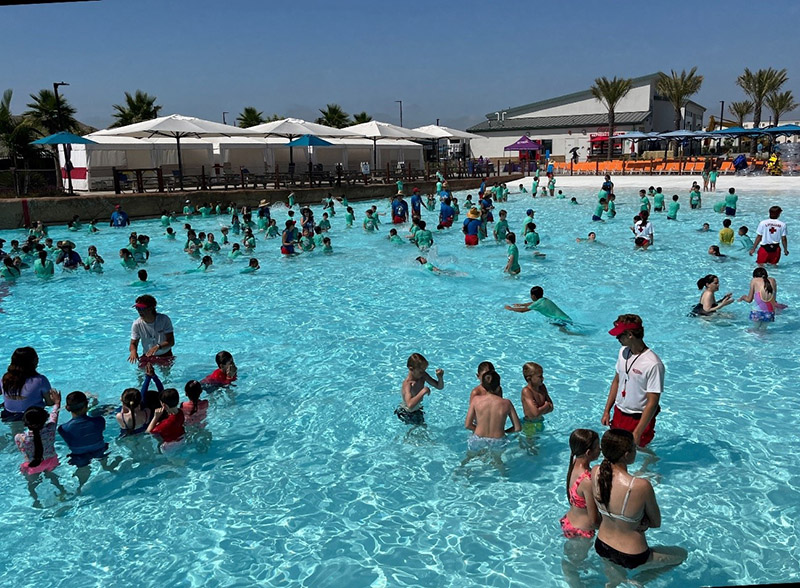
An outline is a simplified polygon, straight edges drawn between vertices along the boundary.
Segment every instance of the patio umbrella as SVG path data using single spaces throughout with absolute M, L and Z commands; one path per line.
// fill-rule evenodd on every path
M 477 139 L 484 138 L 478 135 L 439 125 L 427 125 L 425 126 L 417 127 L 413 130 L 425 133 L 437 138 L 462 139 Z
M 311 183 L 313 168 L 312 156 L 314 147 L 329 147 L 335 145 L 331 143 L 313 135 L 307 134 L 299 138 L 288 143 L 289 148 L 296 146 L 304 146 L 308 148 L 309 152 L 308 164 L 309 174 L 309 182 Z
M 71 159 L 71 144 L 95 144 L 96 142 L 66 131 L 62 131 L 42 138 L 32 142 L 31 144 L 38 145 L 64 145 L 65 163 L 65 169 L 67 173 L 68 185 L 68 192 L 71 196 L 74 193 L 71 175 L 72 168 Z
M 361 135 L 350 133 L 345 130 L 305 121 L 305 120 L 293 118 L 280 119 L 282 120 L 273 121 L 244 129 L 248 134 L 265 137 L 274 136 L 288 138 L 290 141 L 290 164 L 293 164 L 293 147 L 291 143 L 295 138 L 307 135 L 336 138 L 352 137 Z
M 351 136 L 365 137 L 373 141 L 373 166 L 377 168 L 377 140 L 382 139 L 391 139 L 398 140 L 402 139 L 415 140 L 432 140 L 437 138 L 433 135 L 420 131 L 406 128 L 379 121 L 372 121 L 348 127 L 345 130 L 351 133 Z
M 92 134 L 99 136 L 127 136 L 137 138 L 168 137 L 176 139 L 178 162 L 178 173 L 180 188 L 183 189 L 183 169 L 180 142 L 182 138 L 191 137 L 195 138 L 216 137 L 246 136 L 250 134 L 247 130 L 236 127 L 202 119 L 174 114 L 126 126 L 102 130 Z

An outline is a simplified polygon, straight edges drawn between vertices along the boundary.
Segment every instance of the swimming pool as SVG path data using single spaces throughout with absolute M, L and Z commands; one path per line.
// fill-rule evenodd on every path
M 746 223 L 752 235 L 770 204 L 780 204 L 790 228 L 790 255 L 774 271 L 781 301 L 790 306 L 763 334 L 751 333 L 746 304 L 733 304 L 712 320 L 686 317 L 699 296 L 695 281 L 707 273 L 719 274 L 722 293 L 745 294 L 754 262 L 734 247 L 723 264 L 706 255 L 722 222 L 707 196 L 702 211 L 688 211 L 688 178 L 626 178 L 618 181 L 617 219 L 603 224 L 590 221 L 599 179 L 559 178 L 559 187 L 582 203 L 514 196 L 505 205 L 512 230 L 519 232 L 526 208 L 533 207 L 546 259 L 536 262 L 523 250 L 520 277 L 504 277 L 505 247 L 488 243 L 467 251 L 459 229 L 435 234 L 431 262 L 460 275 L 437 277 L 416 264 L 416 248 L 389 244 L 386 223 L 378 236 L 345 229 L 342 207 L 332 222 L 333 256 L 315 253 L 282 260 L 277 240 L 257 242 L 261 271 L 240 276 L 245 260 L 230 265 L 222 255 L 208 274 L 182 274 L 198 265 L 180 251 L 182 240 L 167 242 L 157 221 L 135 222 L 132 229 L 151 235 L 150 288 L 132 287 L 136 274 L 122 271 L 116 255 L 128 233 L 105 228 L 94 237 L 53 227 L 51 237 L 75 240 L 82 256 L 92 243 L 106 259 L 105 275 L 60 274 L 45 284 L 27 274 L 2 298 L 0 360 L 6 362 L 14 348 L 29 344 L 39 351 L 40 369 L 63 394 L 78 389 L 99 394 L 102 404 L 116 404 L 123 389 L 137 382 L 136 370 L 126 362 L 134 297 L 151 292 L 175 324 L 177 360 L 169 379 L 178 387 L 213 370 L 213 354 L 224 348 L 233 353 L 241 372 L 235 389 L 212 395 L 206 434 L 177 452 L 161 456 L 151 439 L 115 440 L 116 425 L 109 416 L 106 437 L 120 462 L 113 473 L 94 468 L 80 495 L 63 445 L 57 445 L 63 464 L 56 470 L 66 498 L 47 480 L 35 488 L 41 508 L 34 507 L 7 424 L 0 440 L 0 479 L 6 491 L 2 533 L 13 549 L 0 563 L 0 584 L 227 586 L 235 585 L 382 586 L 520 586 L 565 584 L 563 540 L 558 521 L 567 508 L 564 486 L 570 430 L 583 426 L 603 432 L 599 423 L 619 344 L 605 333 L 618 314 L 631 311 L 644 317 L 646 340 L 666 364 L 666 386 L 653 447 L 660 460 L 647 468 L 662 511 L 663 528 L 648 532 L 650 544 L 681 545 L 691 552 L 687 561 L 650 584 L 654 586 L 719 585 L 797 580 L 800 486 L 794 418 L 796 413 L 798 273 L 792 232 L 800 219 L 793 195 L 779 184 L 720 178 L 718 194 L 732 184 L 741 195 L 734 228 Z M 556 408 L 535 440 L 515 439 L 504 453 L 502 470 L 479 459 L 463 465 L 468 434 L 462 425 L 478 362 L 493 360 L 518 411 L 524 361 L 540 362 Z M 416 350 L 445 371 L 445 387 L 425 400 L 427 428 L 410 430 L 393 416 L 408 355 Z M 681 195 L 682 208 L 675 224 L 655 215 L 655 247 L 634 253 L 629 230 L 637 190 L 656 182 Z M 526 301 L 534 284 L 581 324 L 582 336 L 567 336 L 537 315 L 505 312 L 504 303 Z M 604 584 L 603 567 L 593 551 L 575 573 L 587 587 Z M 192 219 L 192 226 L 219 234 L 220 218 Z M 591 230 L 597 231 L 599 244 L 574 243 Z M 354 203 L 358 226 L 368 203 Z M 2 231 L 4 239 L 19 238 L 22 232 Z M 707 220 L 713 232 L 695 231 Z M 273 210 L 280 226 L 286 212 Z

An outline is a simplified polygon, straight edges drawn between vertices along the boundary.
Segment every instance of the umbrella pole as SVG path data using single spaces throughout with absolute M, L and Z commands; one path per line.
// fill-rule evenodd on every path
M 74 195 L 73 186 L 71 175 L 72 166 L 71 161 L 71 144 L 64 144 L 65 158 L 65 165 L 67 174 L 68 186 L 68 195 Z
M 373 170 L 377 170 L 377 138 L 373 138 Z
M 179 170 L 179 186 L 181 191 L 185 190 L 184 189 L 183 176 L 183 171 L 181 151 L 180 142 L 180 136 L 176 136 L 177 146 L 177 153 Z

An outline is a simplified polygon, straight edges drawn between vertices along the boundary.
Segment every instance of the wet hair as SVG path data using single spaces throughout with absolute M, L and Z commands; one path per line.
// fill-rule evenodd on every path
M 418 220 L 417 224 L 420 230 L 425 230 L 426 228 L 426 222 L 422 220 Z
M 141 270 L 138 270 L 137 275 L 140 281 L 147 281 L 148 275 L 147 271 L 143 269 L 139 269 Z
M 498 216 L 505 216 L 507 215 L 507 211 L 503 209 L 501 209 L 498 214 L 500 215 Z
M 130 410 L 131 416 L 131 424 L 129 427 L 126 423 L 126 430 L 131 431 L 136 430 L 135 409 L 141 406 L 142 400 L 140 391 L 135 388 L 126 388 L 121 395 L 121 401 L 122 405 Z
M 185 392 L 192 404 L 192 409 L 190 414 L 195 414 L 198 409 L 198 405 L 200 397 L 203 391 L 201 384 L 196 380 L 189 380 L 185 386 Z
M 531 288 L 530 293 L 531 297 L 536 297 L 534 298 L 538 299 L 542 298 L 544 293 L 542 288 L 539 286 L 535 286 Z
M 322 228 L 319 226 L 315 226 L 313 230 L 314 230 L 314 233 L 318 234 L 322 234 Z
M 522 370 L 523 376 L 526 381 L 537 372 L 543 372 L 543 368 L 540 364 L 533 362 L 527 362 L 523 365 Z
M 731 226 L 732 222 L 731 220 L 726 218 L 726 219 L 723 220 L 723 226 L 727 228 Z
M 715 245 L 713 245 L 709 247 L 709 252 L 710 254 L 718 257 L 722 257 L 719 246 Z
M 391 230 L 390 228 L 389 235 L 392 236 L 397 235 L 397 230 L 393 228 Z
M 428 360 L 422 355 L 418 353 L 412 353 L 409 357 L 407 361 L 407 365 L 408 369 L 426 369 L 429 364 Z
M 515 244 L 516 240 L 516 236 L 513 232 L 509 232 L 508 234 L 507 232 L 505 239 L 510 242 L 510 243 Z
M 238 243 L 233 243 L 232 246 L 232 251 L 239 250 L 240 250 L 240 244 Z
M 778 206 L 772 206 L 769 210 L 769 216 L 771 219 L 775 219 L 779 218 L 780 214 L 783 210 Z
M 635 314 L 623 314 L 618 316 L 614 323 L 614 325 L 625 323 L 633 323 L 639 325 L 639 327 L 632 329 L 628 331 L 635 337 L 642 340 L 644 336 L 644 329 L 641 317 Z
M 717 275 L 709 274 L 701 278 L 697 282 L 697 287 L 701 290 L 718 278 Z
M 496 371 L 492 370 L 484 373 L 481 377 L 481 384 L 489 393 L 496 394 L 500 389 L 500 381 L 501 379 L 499 375 Z
M 166 232 L 168 234 L 174 234 L 174 231 L 172 227 L 167 227 Z
M 324 245 L 330 245 L 331 241 L 329 237 L 324 237 L 322 242 L 323 242 Z
M 174 388 L 166 388 L 160 393 L 159 398 L 160 402 L 170 408 L 174 408 L 178 406 L 180 400 L 178 391 Z
M 628 431 L 620 429 L 611 429 L 604 433 L 601 442 L 601 450 L 604 458 L 599 467 L 597 478 L 598 488 L 597 501 L 607 507 L 610 499 L 613 476 L 612 465 L 619 462 L 626 454 L 635 449 L 633 434 Z
M 29 461 L 28 466 L 32 468 L 40 465 L 42 461 L 44 450 L 41 435 L 41 431 L 48 419 L 48 413 L 44 408 L 36 406 L 30 407 L 23 413 L 23 423 L 32 432 L 34 447 L 34 457 Z
M 729 187 L 729 191 L 728 189 L 729 194 L 734 194 L 735 192 L 735 188 L 731 187 L 730 189 Z
M 39 374 L 36 370 L 38 363 L 38 356 L 35 350 L 31 347 L 22 347 L 16 349 L 12 354 L 10 364 L 2 378 L 3 391 L 10 396 L 20 392 L 28 379 Z
M 753 275 L 752 273 L 753 278 L 762 278 L 764 283 L 764 288 L 767 293 L 773 294 L 773 288 L 771 283 L 768 277 L 768 273 L 766 269 L 762 267 L 754 268 Z
M 47 252 L 43 250 L 39 250 L 38 253 L 39 260 L 44 264 L 46 262 L 47 258 Z
M 587 429 L 576 429 L 571 433 L 569 438 L 570 456 L 570 463 L 567 474 L 566 481 L 566 486 L 568 501 L 570 495 L 569 491 L 570 485 L 570 481 L 574 465 L 576 459 L 592 449 L 599 441 L 599 434 L 593 430 Z
M 739 227 L 738 231 L 745 235 L 748 233 L 748 227 L 743 225 L 744 226 Z
M 138 304 L 143 304 L 151 308 L 155 309 L 157 303 L 155 298 L 151 295 L 146 294 L 140 296 L 136 298 L 135 303 Z
M 223 364 L 233 361 L 233 357 L 231 353 L 223 350 L 217 353 L 215 357 L 215 361 L 217 366 L 221 368 Z
M 526 225 L 526 229 L 530 232 L 534 232 L 536 228 L 536 224 L 534 223 L 529 223 Z
M 482 374 L 489 371 L 495 371 L 495 368 L 492 362 L 486 361 L 482 361 L 484 362 L 480 362 L 477 368 L 477 373 Z

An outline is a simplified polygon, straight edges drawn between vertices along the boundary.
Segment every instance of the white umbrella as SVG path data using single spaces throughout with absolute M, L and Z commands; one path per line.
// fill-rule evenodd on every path
M 229 136 L 245 136 L 249 134 L 243 129 L 197 118 L 173 114 L 121 127 L 106 129 L 92 134 L 98 136 L 124 136 L 138 138 L 167 137 L 176 139 L 177 149 L 180 187 L 183 188 L 183 171 L 180 142 L 182 138 L 191 137 L 195 138 Z
M 484 138 L 478 135 L 455 129 L 443 126 L 435 125 L 425 125 L 427 126 L 416 127 L 414 130 L 429 134 L 437 138 L 460 139 L 477 139 Z
M 362 136 L 344 130 L 315 123 L 311 123 L 301 119 L 291 118 L 287 118 L 242 129 L 247 133 L 251 135 L 266 137 L 271 136 L 286 137 L 290 141 L 305 135 L 310 135 L 320 137 L 340 138 Z M 293 151 L 290 145 L 290 163 L 293 163 Z
M 373 140 L 373 165 L 377 167 L 377 139 L 383 139 L 433 140 L 437 138 L 433 135 L 420 131 L 397 126 L 387 123 L 376 121 L 371 121 L 366 123 L 350 126 L 345 129 L 355 135 L 365 137 Z

